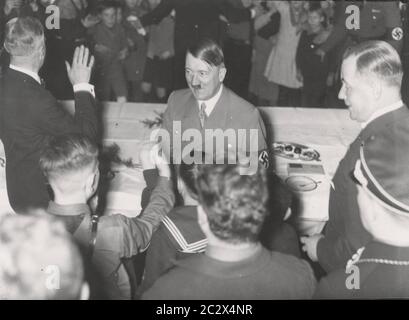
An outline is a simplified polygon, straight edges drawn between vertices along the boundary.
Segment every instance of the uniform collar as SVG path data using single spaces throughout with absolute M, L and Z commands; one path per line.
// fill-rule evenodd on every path
M 374 112 L 369 119 L 365 122 L 361 123 L 361 126 L 363 130 L 370 122 L 371 122 L 377 118 L 384 115 L 389 112 L 394 111 L 398 109 L 404 105 L 402 100 L 400 100 L 390 105 L 380 109 Z
M 205 103 L 206 107 L 206 108 L 205 112 L 208 117 L 213 110 L 216 104 L 219 100 L 222 93 L 223 88 L 223 84 L 222 84 L 219 89 L 217 93 L 211 98 L 207 100 L 198 100 L 198 104 L 199 110 L 202 103 Z
M 19 67 L 12 64 L 11 65 L 10 63 L 9 68 L 14 70 L 25 74 L 31 77 L 35 80 L 40 84 L 41 84 L 41 80 L 37 73 L 34 72 L 25 68 Z
M 54 202 L 55 201 L 50 201 L 48 207 L 47 212 L 54 215 L 61 216 L 73 216 L 83 214 L 90 214 L 90 209 L 88 205 L 86 204 L 80 204 L 64 205 L 60 205 Z

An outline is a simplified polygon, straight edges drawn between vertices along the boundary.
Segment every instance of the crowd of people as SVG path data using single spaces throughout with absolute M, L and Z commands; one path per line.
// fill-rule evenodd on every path
M 253 6 L 251 2 L 162 0 L 155 9 L 139 7 L 143 2 L 126 0 L 126 6 L 121 7 L 115 2 L 98 2 L 98 18 L 86 12 L 86 1 L 58 2 L 66 30 L 50 35 L 36 2 L 7 1 L 6 15 L 18 14 L 5 23 L 4 44 L 7 58 L 0 79 L 0 137 L 6 154 L 6 177 L 8 198 L 15 213 L 0 218 L 0 299 L 222 299 L 227 300 L 254 299 L 404 298 L 409 297 L 409 169 L 409 110 L 402 99 L 405 77 L 402 50 L 405 28 L 392 18 L 399 8 L 396 2 L 362 2 L 361 13 L 373 25 L 357 30 L 344 29 L 339 16 L 327 21 L 333 9 L 327 0 L 306 9 L 301 1 L 270 1 Z M 333 179 L 329 197 L 329 219 L 322 233 L 300 237 L 293 223 L 292 210 L 296 198 L 275 173 L 269 135 L 259 111 L 243 94 L 250 84 L 257 61 L 248 68 L 240 59 L 254 55 L 264 58 L 265 68 L 256 67 L 265 84 L 255 87 L 268 93 L 269 97 L 256 96 L 269 102 L 273 95 L 267 84 L 274 84 L 278 90 L 275 96 L 281 103 L 309 105 L 325 100 L 328 78 L 336 79 L 338 72 L 341 84 L 336 96 L 348 107 L 351 120 L 360 122 L 362 129 L 339 164 Z M 141 197 L 142 212 L 132 219 L 121 214 L 105 215 L 101 200 L 101 167 L 102 129 L 96 96 L 103 94 L 127 102 L 131 91 L 135 98 L 139 89 L 169 98 L 158 140 L 145 142 L 139 155 L 146 186 Z M 262 38 L 277 35 L 276 42 L 264 54 L 254 53 L 244 38 L 252 40 L 256 29 L 260 48 L 269 48 Z M 73 115 L 59 105 L 57 98 L 67 84 L 75 101 Z M 232 131 L 238 139 L 220 147 L 215 136 L 207 136 L 209 131 Z M 54 92 L 40 77 L 44 69 L 54 71 L 47 77 L 55 77 Z M 139 68 L 152 69 L 150 81 L 135 71 L 129 79 L 125 73 Z M 174 42 L 162 40 L 174 20 Z M 331 57 L 330 50 L 341 44 L 344 40 L 342 54 Z M 89 51 L 86 38 L 78 37 L 84 29 L 94 42 Z M 364 34 L 370 29 L 376 39 L 383 31 L 384 40 L 368 39 Z M 55 44 L 71 36 L 63 53 Z M 220 20 L 229 25 L 227 32 L 219 34 Z M 190 138 L 177 142 L 175 132 Z M 73 57 L 51 56 L 47 62 L 50 51 Z M 147 26 L 157 23 L 156 33 Z M 330 60 L 339 61 L 339 68 L 331 64 Z M 144 44 L 145 55 L 137 52 Z M 173 72 L 172 76 L 162 76 L 165 71 Z M 214 40 L 213 34 L 224 36 Z
M 41 74 L 46 86 L 58 100 L 73 99 L 73 93 L 65 71 L 65 61 L 70 61 L 75 47 L 81 44 L 86 45 L 96 57 L 95 71 L 91 82 L 95 85 L 97 97 L 101 101 L 136 102 L 165 102 L 172 91 L 186 87 L 184 72 L 184 61 L 186 49 L 200 37 L 210 37 L 221 45 L 224 51 L 229 72 L 226 77 L 226 83 L 236 94 L 256 105 L 269 106 L 346 107 L 336 96 L 340 86 L 338 82 L 342 50 L 354 42 L 373 39 L 389 41 L 402 55 L 406 68 L 408 52 L 403 31 L 407 23 L 406 3 L 395 1 L 307 1 L 197 0 L 191 1 L 171 0 L 2 0 L 0 22 L 4 26 L 7 21 L 17 16 L 32 16 L 38 18 L 45 27 L 48 53 Z M 345 8 L 352 3 L 362 8 L 358 17 L 353 17 L 359 26 L 346 27 L 345 22 L 352 13 Z M 54 4 L 59 10 L 59 26 L 45 24 L 56 18 L 53 10 L 46 9 Z M 7 52 L 3 50 L 2 65 L 8 65 Z

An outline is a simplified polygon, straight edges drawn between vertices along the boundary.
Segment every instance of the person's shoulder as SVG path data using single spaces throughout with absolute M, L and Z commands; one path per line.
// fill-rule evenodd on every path
M 187 102 L 192 98 L 193 94 L 189 88 L 185 88 L 187 89 L 182 89 L 174 91 L 171 93 L 168 99 L 168 108 L 173 109 L 171 110 L 179 111 L 183 110 L 188 107 L 190 107 Z
M 257 112 L 257 110 L 255 106 L 246 100 L 239 96 L 234 92 L 230 89 L 225 86 L 224 86 L 222 94 L 223 95 L 229 99 L 229 102 L 233 107 L 234 112 L 238 114 L 241 112 Z
M 200 254 L 196 254 L 176 262 L 174 266 L 161 276 L 157 280 L 152 287 L 145 292 L 142 297 L 142 300 L 174 299 L 192 299 L 194 292 L 189 292 L 190 290 L 188 286 L 181 287 L 180 283 L 192 283 L 193 279 L 201 275 L 193 271 L 198 263 L 201 263 Z
M 271 263 L 275 265 L 284 270 L 287 270 L 291 272 L 295 271 L 300 274 L 306 274 L 310 275 L 313 273 L 311 268 L 307 261 L 296 257 L 292 255 L 287 254 L 276 251 L 265 250 L 269 252 L 269 256 L 271 260 Z

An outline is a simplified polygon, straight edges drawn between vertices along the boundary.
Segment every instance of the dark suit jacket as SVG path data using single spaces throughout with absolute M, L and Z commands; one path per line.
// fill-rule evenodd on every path
M 95 142 L 98 134 L 97 119 L 93 96 L 87 92 L 75 92 L 75 107 L 76 111 L 74 117 L 62 109 L 55 98 L 36 81 L 31 77 L 25 74 L 8 68 L 0 81 L 0 138 L 4 145 L 7 164 L 6 169 L 7 188 L 10 203 L 15 212 L 21 212 L 30 207 L 38 207 L 47 208 L 49 197 L 46 186 L 46 180 L 39 167 L 39 159 L 43 148 L 53 136 L 75 133 L 82 133 Z
M 194 129 L 199 132 L 203 143 L 205 142 L 205 129 L 222 129 L 225 133 L 227 129 L 233 129 L 236 135 L 236 143 L 239 139 L 239 130 L 244 129 L 246 135 L 242 142 L 235 145 L 229 141 L 230 147 L 226 142 L 223 147 L 229 147 L 231 152 L 235 147 L 236 151 L 253 148 L 251 151 L 262 151 L 267 148 L 266 139 L 266 129 L 258 110 L 253 105 L 241 98 L 229 89 L 224 86 L 220 97 L 214 108 L 207 119 L 203 130 L 200 123 L 198 102 L 193 95 L 190 89 L 184 89 L 172 92 L 168 100 L 168 106 L 163 117 L 163 127 L 169 134 L 171 139 L 170 150 L 176 149 L 175 139 L 180 141 L 187 129 Z M 250 129 L 258 130 L 257 140 L 250 138 Z M 181 142 L 182 150 L 194 139 L 190 137 L 190 140 Z M 214 141 L 213 150 L 217 144 Z M 177 124 L 173 121 L 179 121 Z M 201 146 L 208 146 L 202 144 Z M 166 145 L 164 149 L 166 152 Z M 207 149 L 200 149 L 205 151 Z M 215 151 L 222 151 L 218 149 Z
M 324 238 L 318 242 L 317 252 L 320 265 L 328 272 L 345 267 L 346 263 L 359 248 L 366 245 L 372 238 L 363 226 L 360 216 L 357 201 L 357 191 L 355 183 L 351 176 L 351 172 L 353 172 L 356 162 L 359 158 L 359 152 L 361 143 L 374 135 L 384 135 L 395 136 L 399 134 L 402 128 L 409 128 L 409 112 L 408 107 L 404 106 L 396 110 L 388 113 L 370 122 L 361 132 L 354 142 L 350 146 L 345 156 L 340 162 L 333 179 L 334 189 L 331 187 L 329 202 L 329 220 L 326 226 Z

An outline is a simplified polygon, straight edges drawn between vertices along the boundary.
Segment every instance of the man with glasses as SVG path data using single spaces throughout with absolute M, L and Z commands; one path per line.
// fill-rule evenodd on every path
M 351 118 L 361 123 L 362 131 L 350 146 L 345 156 L 341 161 L 333 179 L 333 187 L 330 192 L 329 207 L 329 220 L 326 226 L 324 235 L 318 234 L 300 239 L 304 245 L 304 250 L 313 261 L 317 261 L 328 272 L 344 267 L 349 258 L 360 248 L 368 243 L 372 237 L 364 227 L 359 216 L 356 186 L 350 174 L 359 158 L 359 149 L 361 144 L 376 137 L 382 137 L 394 141 L 402 135 L 403 128 L 409 128 L 409 111 L 402 101 L 400 92 L 403 72 L 399 55 L 391 45 L 383 41 L 368 41 L 351 48 L 344 55 L 341 71 L 342 88 L 339 93 L 339 98 L 344 100 L 349 109 Z M 377 160 L 385 166 L 390 166 L 389 159 L 379 158 Z M 409 144 L 409 135 L 404 135 L 408 142 Z M 394 144 L 398 149 L 399 145 Z
M 399 135 L 375 135 L 366 141 L 360 149 L 360 158 L 356 163 L 353 175 L 356 181 L 357 201 L 361 220 L 364 227 L 372 237 L 372 240 L 363 247 L 359 248 L 349 261 L 345 267 L 331 273 L 326 277 L 322 279 L 315 294 L 315 298 L 409 298 L 409 292 L 409 160 L 409 128 L 401 123 L 397 123 L 393 130 Z

